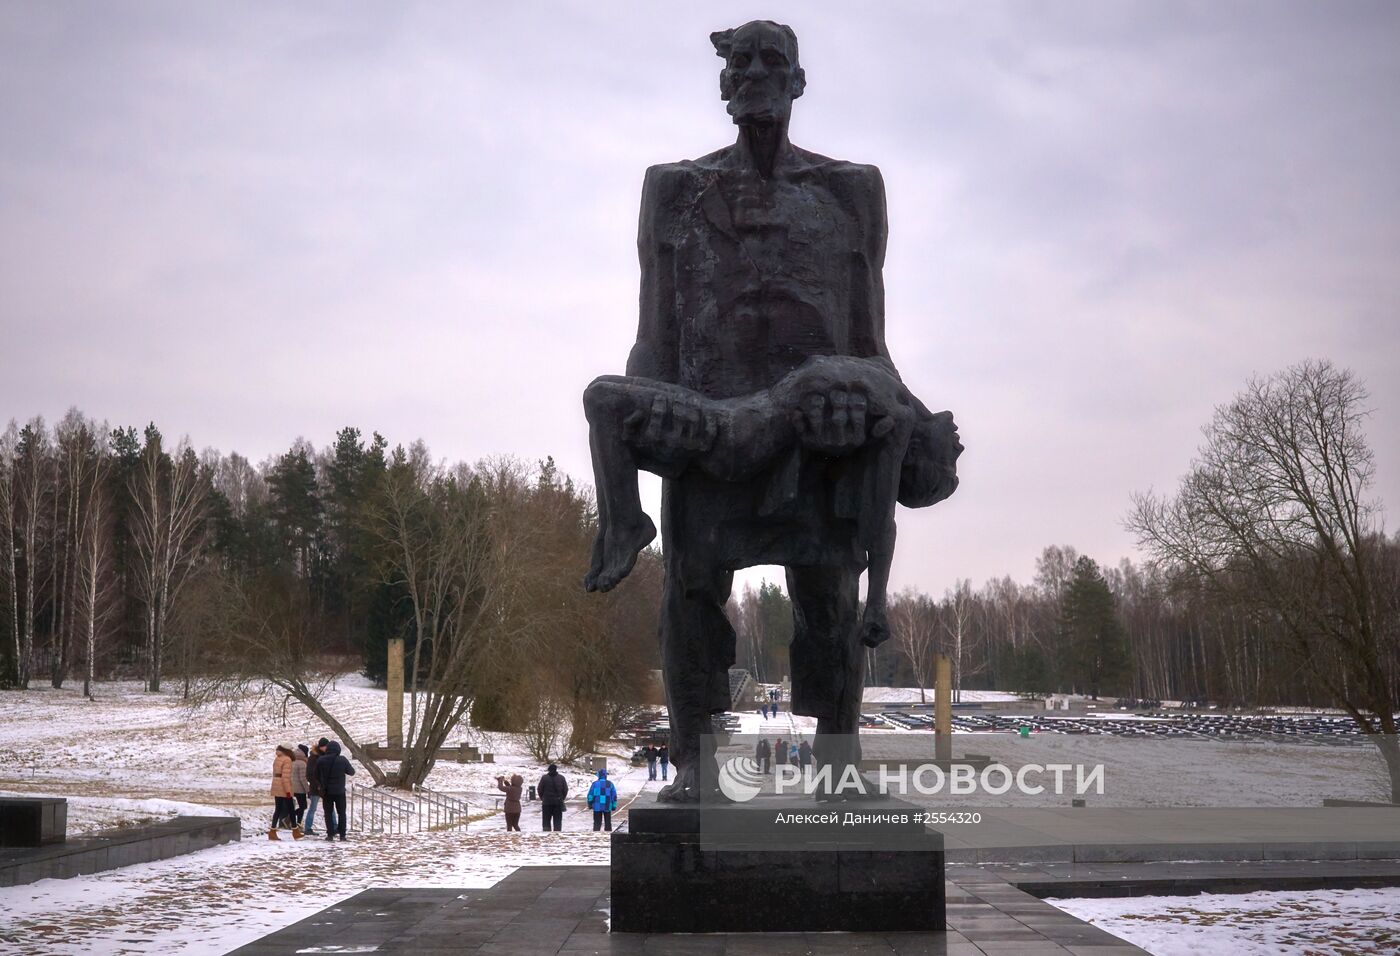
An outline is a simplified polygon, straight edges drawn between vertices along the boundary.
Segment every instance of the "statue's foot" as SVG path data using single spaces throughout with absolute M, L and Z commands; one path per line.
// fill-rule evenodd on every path
M 642 513 L 637 522 L 622 524 L 612 524 L 608 527 L 604 543 L 604 561 L 602 569 L 594 579 L 594 589 L 604 592 L 611 590 L 630 573 L 635 565 L 638 555 L 656 536 L 656 529 L 649 517 Z
M 667 803 L 693 803 L 700 802 L 701 796 L 697 783 L 695 770 L 692 766 L 676 767 L 673 763 L 674 780 L 658 792 L 656 801 Z
M 887 640 L 892 636 L 886 610 L 883 605 L 867 605 L 862 622 L 860 636 L 862 644 L 867 647 L 876 647 Z

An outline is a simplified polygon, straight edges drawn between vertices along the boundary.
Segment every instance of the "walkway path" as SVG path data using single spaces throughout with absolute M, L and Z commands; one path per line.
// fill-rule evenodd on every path
M 935 826 L 944 833 L 949 863 L 998 862 L 1059 862 L 1207 860 L 1313 860 L 1400 859 L 1400 808 L 1088 808 L 1040 809 L 1023 808 L 977 809 L 981 822 Z
M 290 956 L 295 953 L 476 954 L 480 956 L 579 956 L 586 954 L 660 954 L 673 956 L 769 956 L 861 954 L 865 956 L 985 956 L 1012 952 L 1029 956 L 1145 956 L 1145 951 L 998 880 L 971 889 L 948 884 L 948 932 L 932 933 L 868 934 L 824 933 L 661 935 L 608 933 L 608 867 L 524 867 L 490 890 L 369 890 L 293 926 L 235 951 L 236 956 Z

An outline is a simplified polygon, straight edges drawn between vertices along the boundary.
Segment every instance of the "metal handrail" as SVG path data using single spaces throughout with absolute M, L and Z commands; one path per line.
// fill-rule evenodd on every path
M 415 785 L 413 791 L 419 802 L 419 828 L 432 830 L 450 828 L 468 823 L 469 806 L 466 800 L 444 792 L 434 791 L 420 785 Z
M 349 804 L 350 827 L 360 832 L 375 833 L 407 833 L 422 827 L 414 826 L 418 816 L 416 803 L 376 787 L 356 786 L 352 783 Z
M 349 827 L 361 832 L 394 834 L 449 829 L 469 823 L 469 803 L 463 797 L 414 785 L 411 798 L 379 787 L 350 784 L 347 805 Z

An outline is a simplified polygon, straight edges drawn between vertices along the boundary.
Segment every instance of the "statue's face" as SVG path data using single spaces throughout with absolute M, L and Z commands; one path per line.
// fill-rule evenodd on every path
M 721 94 L 728 104 L 727 109 L 736 124 L 764 125 L 785 122 L 790 115 L 792 100 L 802 94 L 802 70 L 795 66 L 786 36 L 782 31 L 763 23 L 750 23 L 734 32 L 726 66 L 721 76 Z

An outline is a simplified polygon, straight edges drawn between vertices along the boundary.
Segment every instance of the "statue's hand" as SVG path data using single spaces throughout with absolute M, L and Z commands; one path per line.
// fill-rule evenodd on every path
M 713 417 L 705 414 L 699 406 L 658 394 L 649 408 L 637 410 L 627 417 L 623 423 L 625 441 L 660 457 L 681 458 L 709 450 L 714 443 L 718 430 L 718 423 Z
M 799 407 L 790 410 L 793 422 L 805 446 L 820 453 L 835 457 L 851 453 L 865 445 L 870 439 L 883 437 L 894 427 L 895 421 L 889 417 L 880 417 L 871 421 L 868 415 L 868 402 L 864 393 L 853 389 L 831 388 L 823 392 L 809 393 L 800 400 Z

